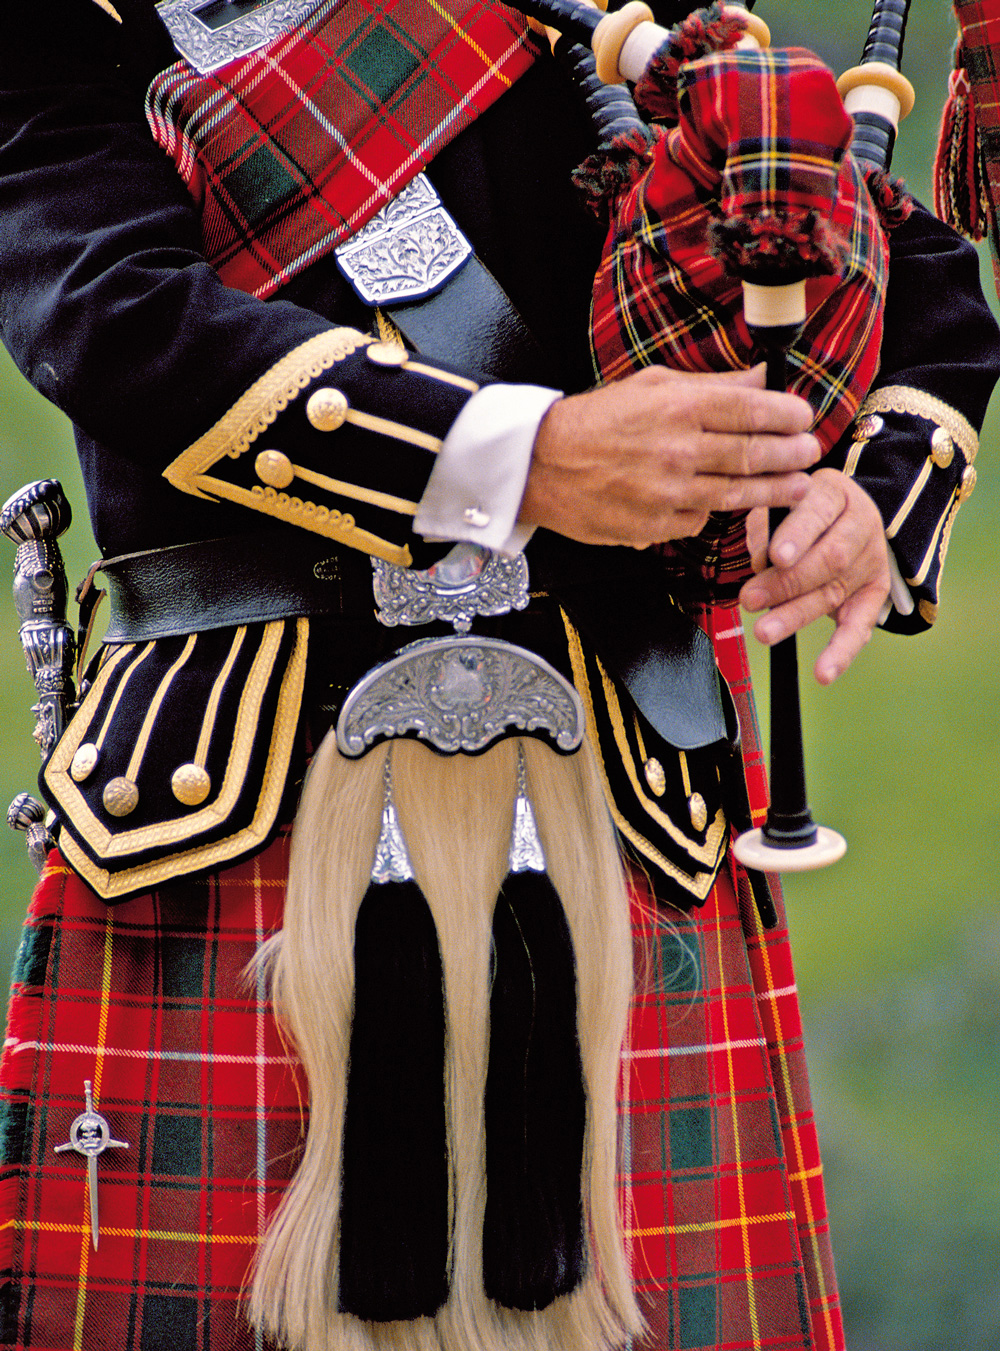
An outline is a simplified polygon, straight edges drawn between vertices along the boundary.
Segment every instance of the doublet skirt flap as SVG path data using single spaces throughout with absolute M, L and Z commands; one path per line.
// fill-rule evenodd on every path
M 118 900 L 173 877 L 232 862 L 264 846 L 276 826 L 297 743 L 308 642 L 308 619 L 286 619 L 150 641 L 107 646 L 84 702 L 42 772 L 40 787 L 62 822 L 61 847 L 68 860 L 104 900 Z
M 658 896 L 683 909 L 705 903 L 728 847 L 730 831 L 726 803 L 730 800 L 735 712 L 727 719 L 723 713 L 730 696 L 713 663 L 708 678 L 718 682 L 720 718 L 707 720 L 708 734 L 724 733 L 685 750 L 676 746 L 647 718 L 627 681 L 615 675 L 564 613 L 564 618 L 573 682 L 584 704 L 589 738 L 596 752 L 608 804 L 625 849 L 652 876 Z M 677 699 L 683 701 L 689 681 L 683 669 L 675 672 Z M 660 696 L 672 677 L 670 671 L 660 671 Z M 727 721 L 733 730 L 726 736 Z

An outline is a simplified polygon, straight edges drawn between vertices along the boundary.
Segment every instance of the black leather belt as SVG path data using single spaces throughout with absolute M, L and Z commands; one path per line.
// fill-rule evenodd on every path
M 106 580 L 111 612 L 105 642 L 143 641 L 193 632 L 297 616 L 335 614 L 371 617 L 374 612 L 370 565 L 366 556 L 350 557 L 321 538 L 260 532 L 132 553 L 107 560 L 99 567 Z

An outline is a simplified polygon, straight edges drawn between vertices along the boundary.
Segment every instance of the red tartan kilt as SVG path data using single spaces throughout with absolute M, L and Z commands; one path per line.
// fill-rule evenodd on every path
M 40 1351 L 204 1351 L 252 1351 L 255 1337 L 242 1317 L 242 1296 L 255 1244 L 300 1155 L 306 1087 L 276 1029 L 266 1000 L 243 973 L 259 942 L 280 923 L 288 846 L 283 836 L 260 856 L 223 873 L 177 883 L 109 909 L 54 855 L 31 904 L 17 967 L 0 1082 L 0 1272 L 3 1345 Z M 623 1070 L 621 1191 L 633 1267 L 656 1348 L 838 1348 L 841 1336 L 817 1148 L 806 1084 L 796 997 L 784 928 L 759 943 L 724 870 L 707 906 L 692 917 L 666 919 L 637 878 L 632 907 L 640 976 Z M 107 1150 L 98 1161 L 100 1245 L 92 1251 L 84 1158 L 53 1150 L 67 1139 L 88 1079 L 122 1149 Z

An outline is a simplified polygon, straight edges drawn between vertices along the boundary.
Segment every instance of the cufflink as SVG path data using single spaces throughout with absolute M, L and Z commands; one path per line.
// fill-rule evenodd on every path
M 472 527 L 479 529 L 485 528 L 491 523 L 491 518 L 490 514 L 483 510 L 482 507 L 478 506 L 466 508 L 463 512 L 463 520 Z

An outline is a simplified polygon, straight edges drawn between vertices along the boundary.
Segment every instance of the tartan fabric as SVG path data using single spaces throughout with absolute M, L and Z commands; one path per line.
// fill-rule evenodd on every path
M 606 381 L 655 362 L 691 372 L 746 368 L 755 356 L 744 318 L 740 278 L 707 246 L 712 229 L 741 217 L 767 243 L 788 227 L 799 249 L 803 224 L 822 213 L 843 254 L 840 274 L 807 277 L 807 322 L 789 352 L 789 388 L 811 401 L 817 417 L 814 429 L 825 449 L 832 447 L 852 420 L 877 371 L 888 248 L 858 166 L 843 151 L 851 130 L 830 72 L 807 52 L 792 49 L 763 52 L 724 52 L 686 64 L 679 72 L 680 122 L 669 131 L 658 127 L 650 167 L 618 200 L 595 285 L 591 344 L 601 377 Z
M 153 80 L 147 98 L 147 116 L 155 139 L 172 158 L 201 210 L 205 253 L 226 285 L 267 297 L 297 273 L 355 233 L 412 179 L 446 143 L 466 127 L 526 70 L 535 56 L 523 17 L 489 0 L 326 0 L 300 29 L 211 75 L 198 75 L 182 60 Z
M 718 668 L 732 693 L 740 724 L 744 770 L 754 826 L 764 825 L 769 800 L 766 764 L 752 688 L 752 681 L 741 613 L 737 604 L 701 606 L 695 617 L 711 640 Z
M 762 932 L 744 885 L 738 902 L 730 872 L 724 869 L 708 903 L 696 916 L 666 917 L 636 889 L 634 916 L 639 982 L 632 1013 L 621 1112 L 626 1229 L 637 1290 L 650 1331 L 649 1345 L 667 1351 L 734 1351 L 738 1348 L 840 1348 L 843 1344 L 817 1141 L 810 1104 L 787 929 Z
M 108 909 L 54 853 L 30 907 L 17 963 L 0 1086 L 0 1345 L 37 1351 L 248 1351 L 259 1346 L 241 1314 L 241 1295 L 255 1244 L 299 1157 L 306 1086 L 277 1033 L 262 991 L 248 986 L 242 973 L 259 942 L 280 923 L 288 843 L 284 834 L 261 855 L 226 871 L 176 883 Z M 787 929 L 762 932 L 742 877 L 725 867 L 705 908 L 690 917 L 654 905 L 641 876 L 633 879 L 633 912 L 638 981 L 621 1081 L 622 1199 L 631 1259 L 653 1346 L 664 1351 L 841 1351 L 842 1337 Z M 99 1163 L 100 1248 L 91 1250 L 83 1158 L 54 1152 L 79 1110 L 87 1077 L 115 1136 L 131 1148 L 105 1152 Z M 712 634 L 743 710 L 749 697 L 741 630 L 734 610 L 712 613 Z M 763 775 L 759 754 L 750 754 L 750 781 L 758 801 Z
M 1000 263 L 997 256 L 1000 201 L 1000 45 L 1000 0 L 954 0 L 953 6 L 960 28 L 960 38 L 956 53 L 956 72 L 951 85 L 952 101 L 971 96 L 974 112 L 965 132 L 972 142 L 967 153 L 954 157 L 954 147 L 943 143 L 939 150 L 939 159 L 956 161 L 940 164 L 938 177 L 946 173 L 954 179 L 953 190 L 966 196 L 970 207 L 978 207 L 980 194 L 984 194 L 989 231 L 993 247 L 994 275 L 1000 293 Z M 939 184 L 936 195 L 938 213 L 947 216 L 942 209 L 943 193 Z M 961 228 L 964 224 L 952 221 Z
M 2 1071 L 0 1205 L 0 1345 L 87 1351 L 193 1351 L 208 1347 L 251 1351 L 255 1340 L 239 1314 L 244 1278 L 255 1244 L 297 1159 L 305 1088 L 276 1031 L 260 989 L 247 988 L 242 973 L 261 939 L 280 922 L 288 839 L 282 836 L 262 855 L 227 872 L 177 883 L 110 909 L 53 853 L 30 908 L 16 966 Z M 98 1161 L 100 1248 L 92 1251 L 84 1161 L 77 1153 L 54 1154 L 83 1104 L 83 1080 L 93 1080 L 95 1102 L 129 1150 L 108 1150 Z

